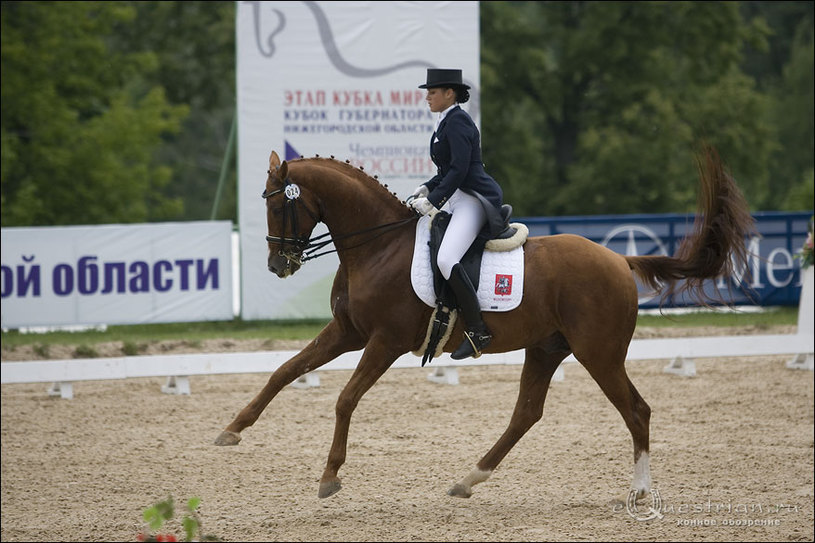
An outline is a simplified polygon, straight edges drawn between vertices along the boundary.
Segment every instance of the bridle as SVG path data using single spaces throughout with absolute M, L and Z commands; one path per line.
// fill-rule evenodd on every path
M 297 204 L 300 200 L 300 190 L 298 185 L 292 183 L 287 176 L 281 188 L 271 191 L 264 190 L 261 196 L 266 200 L 278 194 L 283 193 L 285 197 L 282 209 L 282 223 L 283 227 L 281 236 L 266 235 L 267 242 L 279 243 L 281 247 L 278 254 L 300 265 L 309 258 L 303 258 L 303 254 L 310 246 L 314 239 L 309 239 L 308 235 L 300 236 L 298 232 L 298 219 Z M 320 221 L 319 216 L 312 211 L 305 202 L 300 202 L 307 213 L 316 223 Z M 294 237 L 286 237 L 287 222 L 290 222 Z M 291 245 L 292 249 L 286 250 L 287 243 Z
M 282 231 L 280 236 L 265 235 L 267 242 L 279 243 L 281 247 L 278 253 L 289 261 L 300 265 L 309 260 L 338 251 L 334 249 L 318 253 L 318 251 L 335 242 L 363 234 L 378 231 L 376 235 L 369 237 L 357 244 L 343 249 L 349 250 L 365 244 L 377 238 L 387 232 L 417 219 L 417 216 L 365 229 L 340 236 L 336 238 L 332 237 L 330 232 L 311 238 L 308 234 L 300 235 L 298 224 L 298 204 L 300 204 L 311 219 L 317 223 L 321 222 L 319 215 L 313 211 L 306 202 L 302 200 L 300 187 L 286 177 L 281 188 L 270 191 L 264 190 L 261 196 L 266 200 L 279 194 L 283 193 L 285 198 L 282 208 Z M 292 237 L 286 237 L 287 222 L 291 225 Z M 290 250 L 286 248 L 287 244 L 291 246 Z

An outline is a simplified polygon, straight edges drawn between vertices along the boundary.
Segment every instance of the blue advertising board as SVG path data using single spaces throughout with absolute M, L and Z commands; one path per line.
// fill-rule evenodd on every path
M 745 240 L 749 256 L 747 270 L 735 270 L 733 276 L 707 281 L 704 291 L 733 305 L 798 306 L 802 284 L 800 259 L 793 258 L 801 249 L 806 238 L 808 222 L 813 215 L 812 211 L 800 212 L 759 212 L 753 214 L 758 235 Z M 551 218 L 533 217 L 516 219 L 529 227 L 530 236 L 543 236 L 567 233 L 581 235 L 623 255 L 674 255 L 680 242 L 693 225 L 694 215 L 672 214 L 645 214 L 639 215 L 577 216 Z M 640 286 L 640 308 L 683 307 L 697 304 L 686 296 L 680 296 L 667 300 Z

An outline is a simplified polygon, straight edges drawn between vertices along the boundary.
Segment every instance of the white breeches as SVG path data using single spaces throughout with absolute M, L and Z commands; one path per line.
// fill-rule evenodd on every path
M 486 221 L 486 214 L 480 201 L 475 197 L 460 190 L 456 190 L 442 209 L 450 212 L 452 216 L 448 227 L 445 233 L 439 249 L 437 261 L 440 270 L 445 279 L 449 279 L 453 267 L 459 262 L 479 233 Z

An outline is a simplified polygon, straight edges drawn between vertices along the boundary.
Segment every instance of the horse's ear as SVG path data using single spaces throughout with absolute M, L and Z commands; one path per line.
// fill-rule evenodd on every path
M 269 161 L 269 169 L 270 171 L 275 169 L 279 167 L 281 163 L 280 159 L 277 153 L 273 150 L 271 153 Z
M 285 180 L 288 176 L 288 162 L 284 160 L 280 166 L 279 172 L 279 176 L 281 180 Z

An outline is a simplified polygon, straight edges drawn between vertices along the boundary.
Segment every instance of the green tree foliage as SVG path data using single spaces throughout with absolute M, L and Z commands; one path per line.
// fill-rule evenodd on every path
M 739 70 L 744 43 L 761 48 L 764 42 L 764 26 L 743 23 L 736 3 L 692 2 L 483 2 L 482 7 L 482 73 L 485 162 L 506 188 L 507 198 L 521 215 L 550 215 L 692 211 L 696 193 L 693 153 L 701 141 L 718 146 L 753 203 L 767 194 L 767 162 L 772 149 L 766 111 L 769 103 L 755 88 L 754 81 Z
M 148 84 L 144 76 L 157 68 L 157 57 L 150 53 L 135 53 L 116 49 L 111 29 L 134 19 L 133 7 L 117 2 L 2 2 L 2 221 L 3 225 L 50 225 L 142 222 L 180 215 L 182 201 L 166 197 L 162 191 L 171 177 L 171 169 L 154 161 L 153 155 L 163 136 L 177 131 L 188 107 L 170 105 L 161 86 Z
M 812 208 L 815 193 L 813 179 L 815 139 L 815 101 L 813 68 L 815 61 L 813 42 L 813 2 L 805 2 L 809 9 L 796 28 L 787 61 L 783 66 L 780 82 L 772 88 L 773 117 L 776 121 L 779 145 L 771 163 L 773 175 L 773 189 L 768 199 L 769 209 L 807 210 Z
M 814 114 L 813 75 L 813 13 L 815 6 L 813 2 L 752 1 L 740 3 L 740 10 L 745 18 L 761 22 L 766 26 L 768 47 L 764 50 L 755 50 L 748 44 L 742 65 L 744 72 L 756 80 L 758 89 L 769 99 L 768 122 L 772 127 L 774 144 L 769 166 L 770 174 L 770 190 L 763 209 L 796 210 L 811 210 L 813 205 L 813 147 Z
M 754 210 L 813 209 L 813 2 L 596 2 L 481 2 L 481 97 L 484 158 L 489 171 L 500 181 L 518 216 L 693 211 L 697 189 L 693 152 L 703 140 L 718 146 Z M 2 2 L 2 132 L 2 225 L 80 224 L 209 219 L 235 113 L 235 2 L 172 1 Z M 236 177 L 232 160 L 216 218 L 235 219 Z
M 235 111 L 235 2 L 187 1 L 162 1 L 129 1 L 136 13 L 134 20 L 117 28 L 116 40 L 124 50 L 154 52 L 159 61 L 157 68 L 151 75 L 151 83 L 165 87 L 170 103 L 189 105 L 190 111 L 178 133 L 165 138 L 156 156 L 163 163 L 172 166 L 172 182 L 166 186 L 166 194 L 173 198 L 183 198 L 185 206 L 183 220 L 204 220 L 210 217 Z M 236 175 L 233 167 L 228 170 L 227 184 L 216 218 L 236 218 Z

